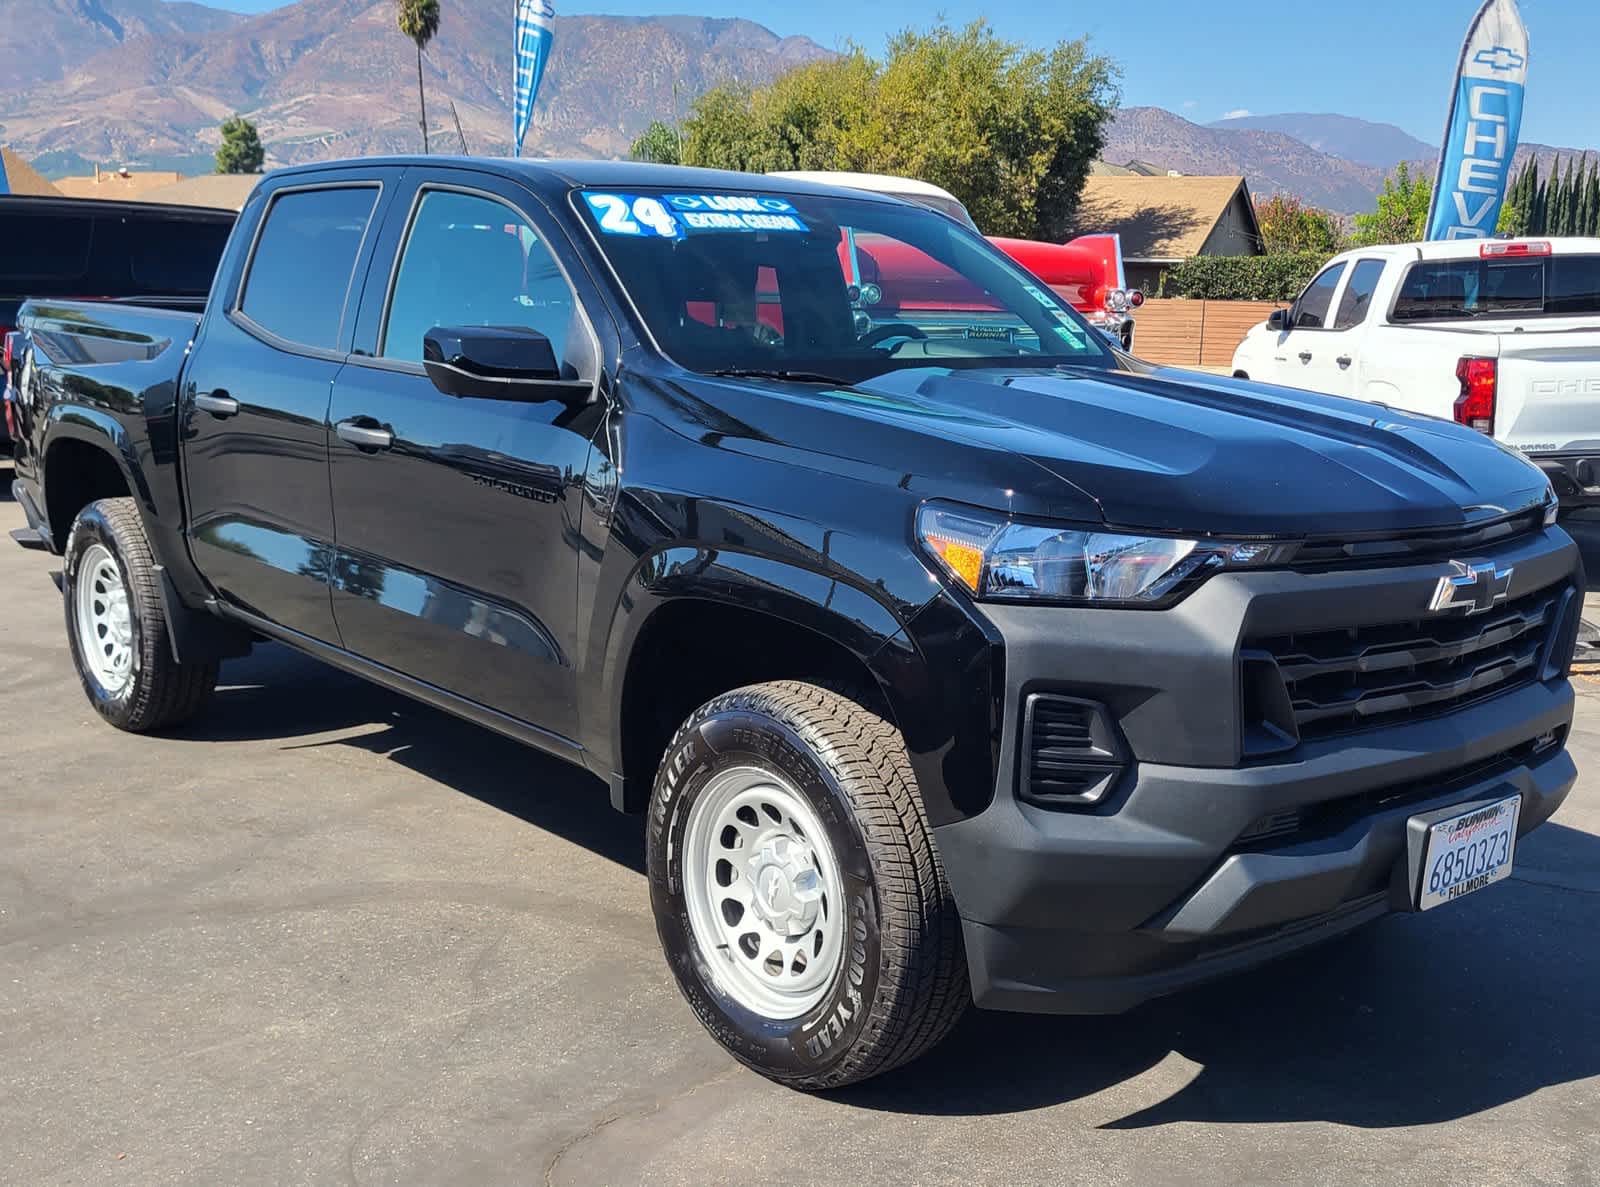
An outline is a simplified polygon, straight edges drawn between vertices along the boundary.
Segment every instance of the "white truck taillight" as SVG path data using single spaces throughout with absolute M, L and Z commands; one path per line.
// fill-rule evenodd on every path
M 1460 383 L 1460 394 L 1454 403 L 1454 419 L 1458 423 L 1488 435 L 1493 436 L 1498 377 L 1497 359 L 1467 356 L 1460 359 L 1456 369 L 1456 376 Z

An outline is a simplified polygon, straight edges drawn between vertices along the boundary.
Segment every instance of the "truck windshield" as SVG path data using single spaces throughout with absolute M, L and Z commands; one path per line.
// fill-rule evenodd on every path
M 1405 277 L 1392 314 L 1393 322 L 1461 320 L 1471 318 L 1590 316 L 1600 313 L 1600 255 L 1565 254 L 1497 260 L 1478 259 L 1423 261 L 1412 264 Z
M 920 208 L 872 200 L 750 192 L 694 193 L 636 190 L 628 193 L 581 191 L 574 198 L 601 249 L 657 343 L 678 364 L 705 373 L 738 372 L 857 382 L 896 369 L 1083 365 L 1105 368 L 1114 365 L 1110 351 L 1066 304 L 977 235 L 944 217 Z

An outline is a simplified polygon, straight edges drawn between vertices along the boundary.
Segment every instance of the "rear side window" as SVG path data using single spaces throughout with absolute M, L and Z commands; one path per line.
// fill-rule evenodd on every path
M 1447 320 L 1519 316 L 1582 316 L 1600 313 L 1600 255 L 1562 255 L 1528 259 L 1424 261 L 1412 265 L 1404 280 L 1391 318 L 1395 322 Z
M 336 348 L 343 313 L 356 262 L 379 192 L 376 186 L 297 191 L 281 194 L 274 199 L 257 240 L 241 303 L 242 312 L 257 325 L 279 337 L 301 345 L 330 350 Z
M 1333 296 L 1345 268 L 1345 263 L 1339 263 L 1326 269 L 1313 280 L 1296 303 L 1293 312 L 1294 329 L 1327 329 Z
M 1375 259 L 1361 259 L 1354 267 L 1340 302 L 1334 325 L 1335 330 L 1349 329 L 1364 323 L 1371 308 L 1372 300 L 1384 270 L 1384 261 Z

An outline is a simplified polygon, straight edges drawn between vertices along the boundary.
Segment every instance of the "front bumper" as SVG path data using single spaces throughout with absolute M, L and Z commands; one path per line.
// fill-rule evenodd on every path
M 934 830 L 963 921 L 974 999 L 987 1008 L 1070 1013 L 1110 1013 L 1338 934 L 1390 911 L 1411 909 L 1406 867 L 1406 821 L 1418 812 L 1515 793 L 1523 795 L 1520 831 L 1534 829 L 1559 807 L 1577 776 L 1563 745 L 1575 701 L 1565 677 L 1529 680 L 1460 707 L 1303 742 L 1284 753 L 1243 759 L 1240 648 L 1264 624 L 1273 632 L 1386 622 L 1422 614 L 1427 593 L 1448 566 L 1440 563 L 1345 573 L 1255 573 L 1217 577 L 1172 611 L 1146 612 L 984 606 L 984 612 L 1005 639 L 1006 711 L 994 799 L 983 812 Z M 1024 747 L 1019 706 L 1041 689 L 1104 704 L 1122 731 L 1130 760 L 1105 801 L 1076 811 L 1040 808 L 1017 792 Z M 1576 549 L 1558 529 L 1498 549 L 1496 562 L 1515 567 L 1518 594 L 1577 580 Z M 1256 829 L 1271 818 L 1300 822 L 1263 838 Z

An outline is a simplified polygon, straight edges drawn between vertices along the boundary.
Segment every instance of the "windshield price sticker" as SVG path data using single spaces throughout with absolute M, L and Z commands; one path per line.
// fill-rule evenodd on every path
M 660 199 L 654 197 L 604 193 L 584 193 L 584 198 L 596 218 L 600 230 L 605 234 L 633 237 L 654 237 L 674 239 L 684 234 L 682 227 Z
M 720 194 L 668 194 L 663 200 L 688 231 L 726 231 L 803 233 L 809 230 L 790 201 L 772 196 Z

